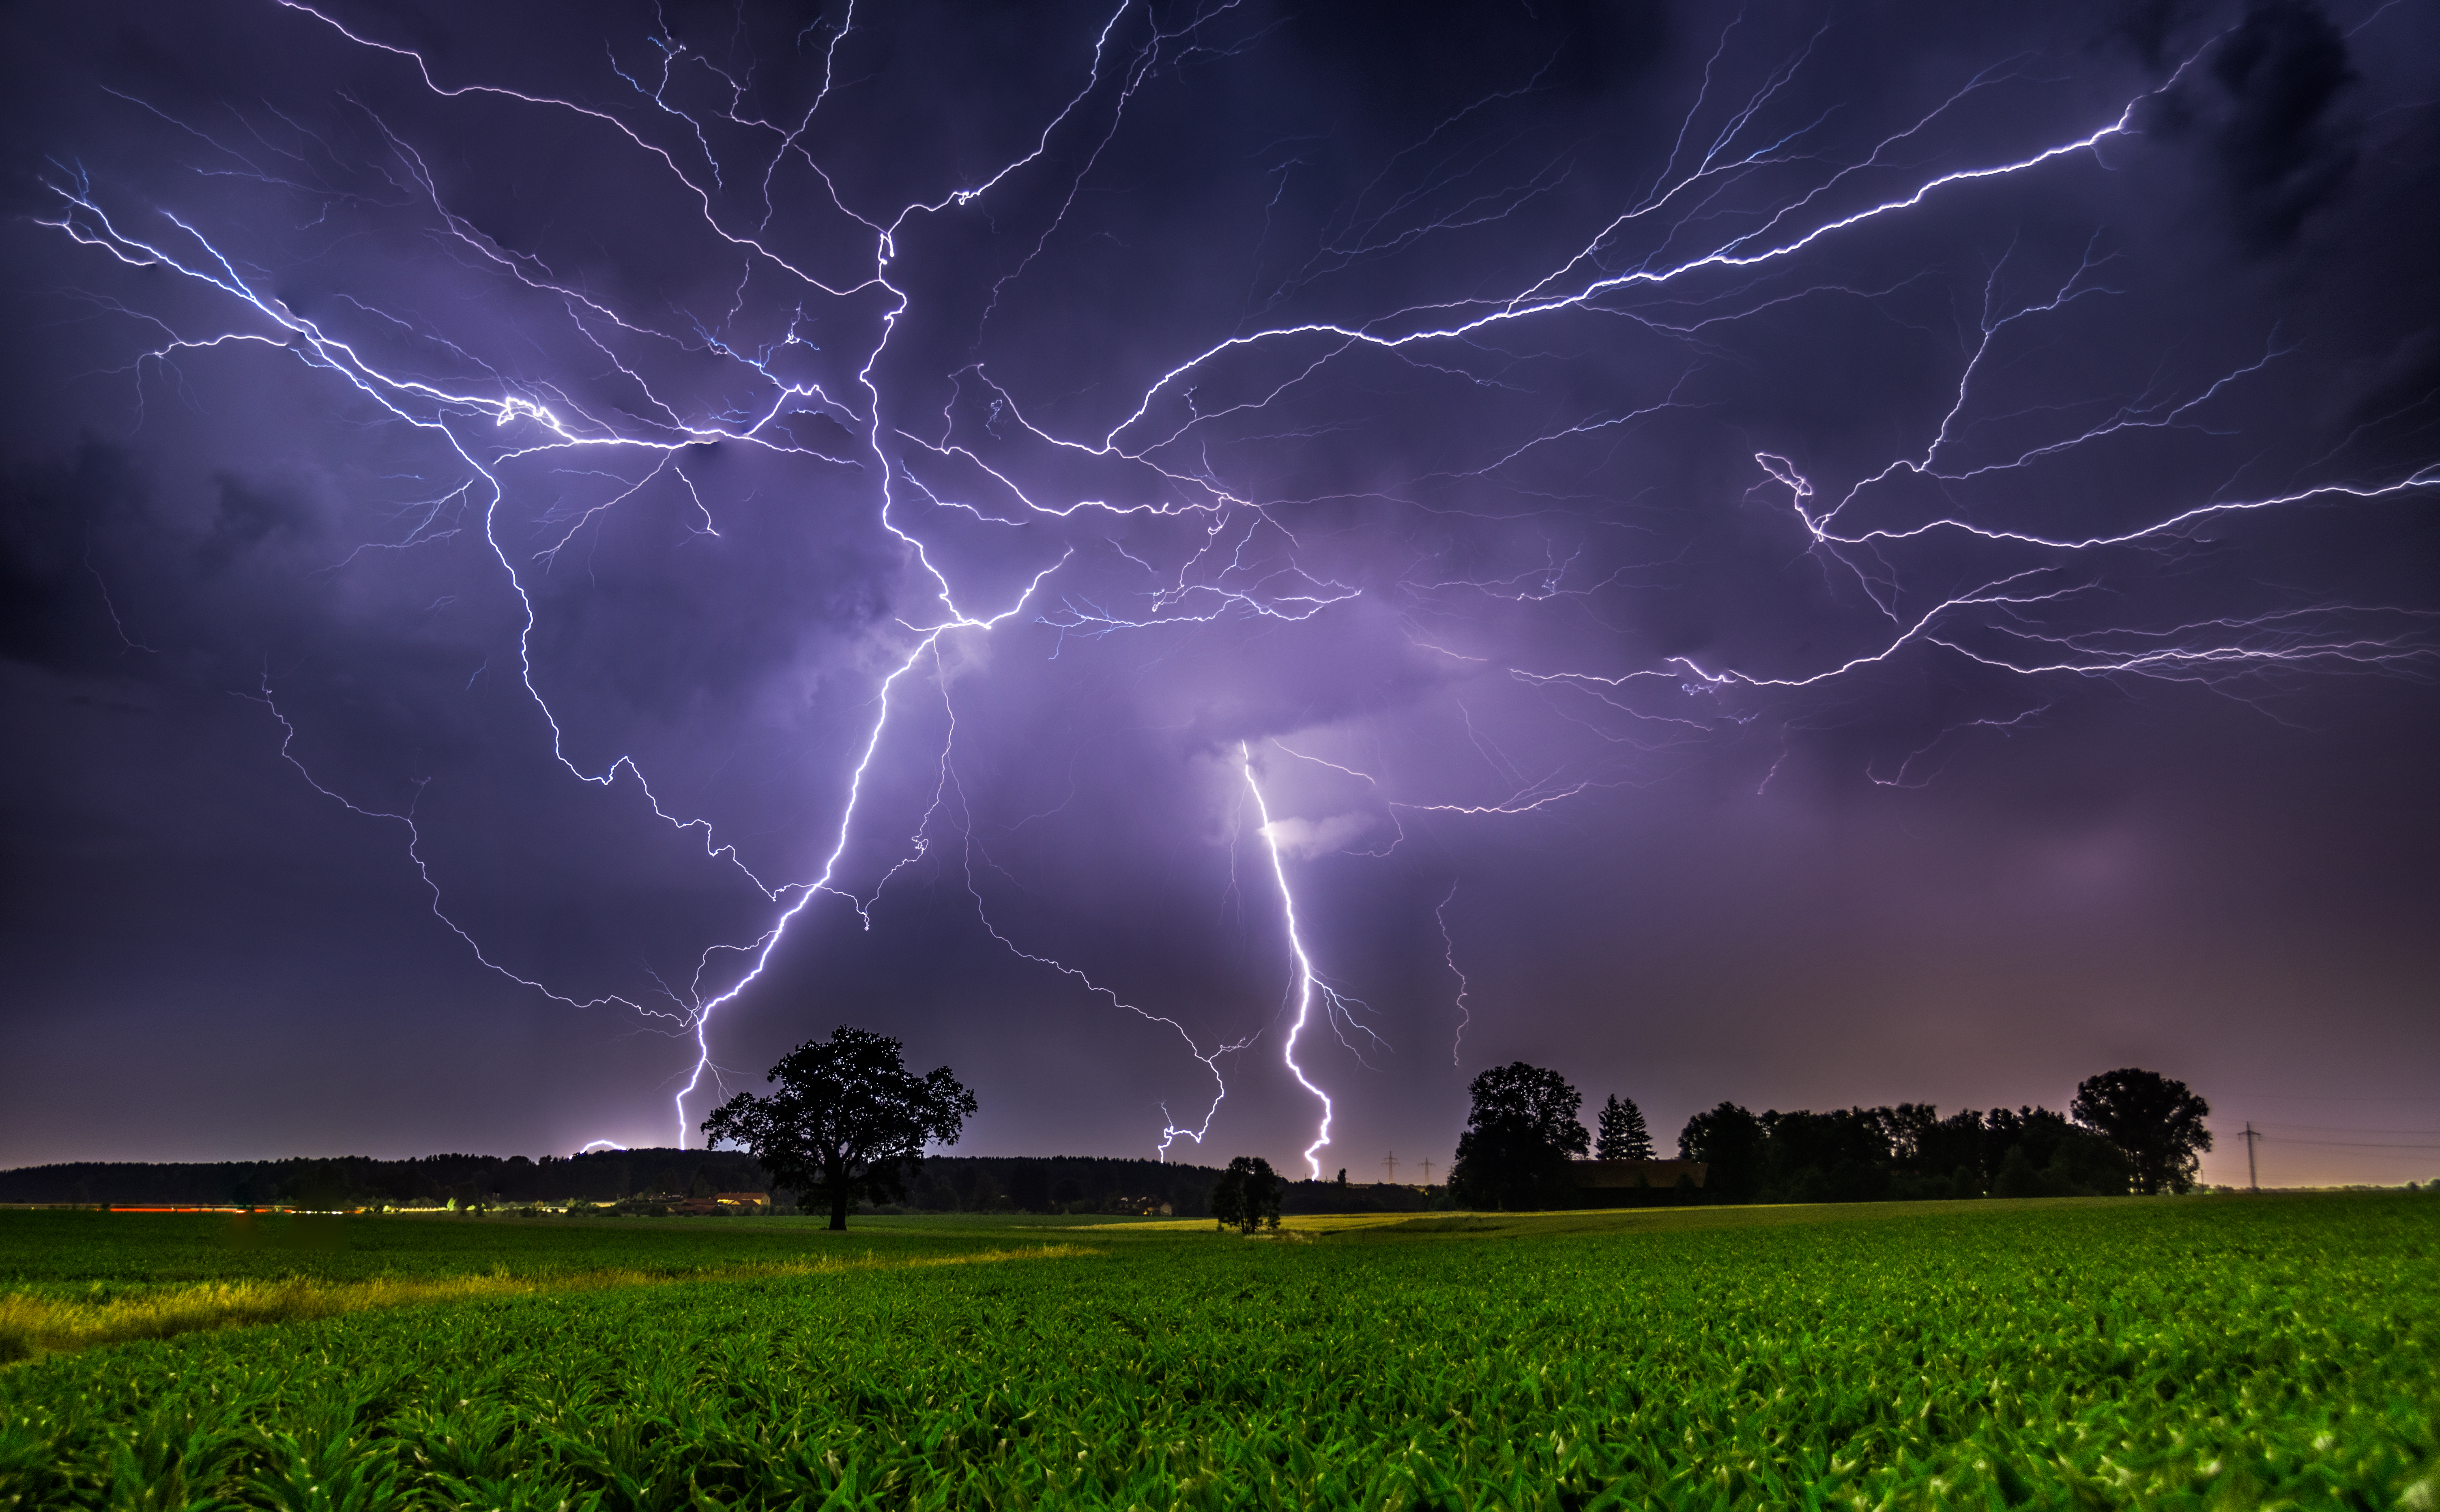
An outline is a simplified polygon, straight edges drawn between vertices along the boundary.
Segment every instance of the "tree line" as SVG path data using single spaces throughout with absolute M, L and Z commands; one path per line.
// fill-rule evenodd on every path
M 2139 1068 L 2125 1068 L 2083 1080 L 2066 1114 L 2040 1107 L 1963 1109 L 1943 1118 L 1930 1104 L 1758 1114 L 1729 1101 L 1693 1116 L 1678 1135 L 1678 1156 L 1708 1167 L 1698 1195 L 1689 1182 L 1676 1197 L 1716 1203 L 1851 1201 L 2183 1193 L 2195 1186 L 2200 1153 L 2212 1149 L 2207 1103 L 2181 1082 Z M 1598 1145 L 1577 1118 L 1582 1097 L 1558 1072 L 1519 1061 L 1478 1074 L 1469 1088 L 1472 1106 L 1451 1174 L 1451 1194 L 1464 1206 L 1510 1210 L 1579 1204 L 1575 1161 L 1591 1150 L 1602 1160 L 1644 1161 L 1654 1158 L 1646 1123 L 1633 1102 L 1612 1094 L 1600 1112 Z
M 1713 1202 L 1788 1202 L 2182 1193 L 2194 1186 L 2200 1152 L 2211 1149 L 2207 1103 L 2179 1080 L 2127 1067 L 2081 1081 L 2067 1114 L 2035 1107 L 1961 1110 L 1943 1119 L 1930 1104 L 1758 1114 L 1729 1101 L 1689 1119 L 1677 1141 L 1680 1160 L 1702 1163 L 1704 1181 L 1680 1174 L 1672 1196 Z M 798 1191 L 800 1204 L 828 1206 L 835 1229 L 858 1203 L 938 1202 L 942 1188 L 921 1174 L 926 1146 L 954 1143 L 978 1102 L 944 1066 L 920 1077 L 905 1070 L 899 1040 L 843 1025 L 829 1039 L 805 1042 L 771 1070 L 772 1094 L 739 1093 L 703 1123 L 709 1143 L 742 1145 L 779 1184 Z M 1599 1144 L 1579 1120 L 1583 1097 L 1559 1072 L 1520 1061 L 1483 1071 L 1470 1083 L 1470 1111 L 1450 1173 L 1449 1196 L 1458 1205 L 1502 1210 L 1581 1205 L 1579 1158 L 1647 1162 L 1654 1153 L 1647 1123 L 1633 1101 L 1612 1094 L 1599 1111 Z M 1239 1157 L 1210 1181 L 1198 1205 L 1168 1177 L 1166 1206 L 1176 1215 L 1199 1205 L 1223 1224 L 1247 1232 L 1276 1224 L 1292 1189 L 1259 1157 Z M 1082 1197 L 1081 1182 L 1047 1196 Z
M 209 1162 L 68 1162 L 0 1171 L 0 1203 L 408 1208 L 638 1203 L 650 1197 L 708 1196 L 717 1192 L 773 1192 L 774 1181 L 749 1153 L 736 1150 L 639 1148 L 565 1158 L 445 1154 L 400 1160 L 345 1157 Z M 1146 1158 L 933 1156 L 926 1159 L 899 1199 L 881 1206 L 907 1212 L 1076 1214 L 1140 1212 L 1167 1204 L 1179 1215 L 1202 1216 L 1219 1168 Z M 785 1207 L 798 1194 L 782 1188 L 775 1194 Z
M 738 1190 L 793 1192 L 799 1206 L 827 1211 L 835 1229 L 859 1206 L 939 1212 L 1003 1211 L 1205 1214 L 1247 1232 L 1276 1224 L 1282 1212 L 1403 1211 L 1452 1204 L 1501 1210 L 1580 1205 L 1578 1158 L 1646 1162 L 1654 1153 L 1646 1121 L 1633 1101 L 1612 1094 L 1598 1113 L 1599 1141 L 1578 1120 L 1583 1098 L 1558 1072 L 1519 1061 L 1479 1073 L 1446 1191 L 1282 1180 L 1261 1158 L 1237 1157 L 1225 1171 L 1159 1161 L 1059 1158 L 924 1161 L 928 1145 L 955 1143 L 977 1100 L 943 1066 L 920 1078 L 905 1070 L 900 1041 L 845 1025 L 828 1039 L 805 1042 L 771 1070 L 772 1094 L 738 1093 L 705 1119 L 706 1151 L 611 1151 L 541 1160 L 448 1155 L 397 1162 L 357 1158 L 170 1165 L 90 1162 L 0 1172 L 0 1201 L 351 1206 L 620 1201 L 647 1189 L 697 1196 Z M 1758 1114 L 1727 1101 L 1690 1119 L 1678 1139 L 1679 1157 L 1706 1167 L 1699 1191 L 1683 1176 L 1672 1197 L 1715 1202 L 1794 1202 L 2187 1192 L 2210 1141 L 2207 1104 L 2180 1082 L 2131 1067 L 2085 1080 L 2065 1115 L 2038 1107 L 1965 1109 L 1943 1119 L 1929 1104 Z
M 742 1152 L 641 1148 L 535 1159 L 451 1153 L 394 1161 L 361 1156 L 206 1162 L 67 1162 L 0 1171 L 0 1202 L 153 1205 L 350 1207 L 372 1205 L 421 1207 L 581 1202 L 608 1203 L 644 1195 L 768 1189 L 768 1180 L 751 1157 Z
M 302 1207 L 318 1209 L 556 1206 L 568 1203 L 611 1204 L 646 1211 L 646 1198 L 743 1191 L 772 1192 L 782 1211 L 796 1203 L 798 1192 L 780 1188 L 749 1153 L 736 1150 L 638 1148 L 564 1158 L 449 1154 L 397 1160 L 355 1156 L 218 1162 L 66 1162 L 0 1171 L 0 1203 Z M 1209 1217 L 1211 1193 L 1226 1171 L 1213 1165 L 1146 1158 L 929 1155 L 894 1199 L 857 1203 L 857 1211 L 958 1214 L 1103 1215 L 1161 1213 L 1180 1217 Z M 1416 1212 L 1446 1203 L 1444 1190 L 1384 1184 L 1283 1180 L 1281 1199 L 1284 1213 Z

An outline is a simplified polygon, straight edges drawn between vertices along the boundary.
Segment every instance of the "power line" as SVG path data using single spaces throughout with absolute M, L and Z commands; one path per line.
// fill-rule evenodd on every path
M 2301 1101 L 2389 1102 L 2416 1102 L 2440 1103 L 2440 1096 L 2425 1094 L 2287 1094 L 2241 1091 L 2222 1094 L 2231 1099 Z
M 2392 1135 L 2440 1137 L 2440 1128 L 2364 1128 L 2353 1126 L 2311 1125 L 2290 1124 L 2265 1120 L 2264 1128 L 2285 1128 L 2301 1129 L 2318 1132 L 2338 1132 Z

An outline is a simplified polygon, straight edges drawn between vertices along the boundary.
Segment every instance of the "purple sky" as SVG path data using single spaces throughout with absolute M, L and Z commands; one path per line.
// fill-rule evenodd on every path
M 667 1144 L 789 1047 L 846 1020 L 888 1031 L 978 1090 L 967 1152 L 1261 1155 L 1358 1178 L 1448 1159 L 1476 1071 L 1519 1057 L 1642 1102 L 1663 1143 L 1698 1107 L 2066 1104 L 2079 1077 L 2132 1063 L 2188 1080 L 2225 1132 L 2254 1122 L 2267 1182 L 2440 1175 L 2440 813 L 2431 798 L 2440 648 L 2440 16 L 2403 4 L 1921 7 L 1409 6 L 324 6 L 62 7 L 24 25 L 5 66 L 9 368 L 0 415 L 7 851 L 0 1162 Z M 2206 1178 L 2242 1179 L 2243 1144 L 2224 1137 Z

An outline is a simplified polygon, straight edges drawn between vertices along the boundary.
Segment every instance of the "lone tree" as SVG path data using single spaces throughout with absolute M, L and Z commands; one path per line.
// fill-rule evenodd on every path
M 1472 1104 L 1465 1133 L 1461 1136 L 1448 1182 L 1453 1195 L 1470 1207 L 1508 1210 L 1544 1206 L 1566 1190 L 1570 1157 L 1585 1155 L 1591 1141 L 1577 1118 L 1582 1097 L 1558 1072 L 1519 1062 L 1481 1071 L 1468 1087 Z
M 1612 1094 L 1606 1100 L 1598 1116 L 1598 1135 L 1595 1144 L 1597 1158 L 1606 1161 L 1649 1161 L 1654 1159 L 1654 1149 L 1644 1118 L 1634 1102 Z
M 729 1142 L 749 1151 L 777 1185 L 798 1191 L 800 1203 L 831 1207 L 831 1230 L 845 1230 L 852 1202 L 901 1200 L 927 1141 L 953 1145 L 978 1101 L 943 1066 L 918 1079 L 904 1068 L 901 1040 L 843 1025 L 828 1040 L 806 1041 L 771 1069 L 768 1079 L 780 1089 L 768 1096 L 740 1093 L 712 1112 L 701 1126 L 711 1145 Z
M 2190 1192 L 2196 1182 L 2199 1153 L 2213 1148 L 2213 1139 L 2204 1123 L 2210 1111 L 2208 1103 L 2182 1083 L 2147 1071 L 2127 1067 L 2081 1081 L 2070 1110 L 2077 1121 L 2104 1135 L 2127 1157 L 2137 1191 L 2145 1195 Z
M 1251 1234 L 1259 1227 L 1277 1228 L 1284 1184 L 1262 1157 L 1235 1157 L 1210 1193 L 1210 1209 L 1221 1227 L 1236 1226 L 1242 1233 Z

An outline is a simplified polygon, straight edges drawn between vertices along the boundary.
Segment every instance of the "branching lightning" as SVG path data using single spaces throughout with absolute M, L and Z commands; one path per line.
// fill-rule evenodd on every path
M 1229 1091 L 1220 1065 L 1259 1035 L 1201 1035 L 1007 935 L 986 912 L 944 647 L 984 644 L 1012 621 L 1086 640 L 1225 625 L 1293 626 L 1374 600 L 1395 604 L 1417 647 L 1479 666 L 1608 743 L 1642 751 L 1753 719 L 1752 698 L 1822 688 L 1912 654 L 1936 653 L 2028 683 L 2108 677 L 2231 687 L 2275 673 L 2430 675 L 2440 641 L 2431 616 L 2409 606 L 2324 603 L 2094 627 L 2068 618 L 2102 599 L 2110 563 L 2173 551 L 2243 517 L 2429 498 L 2440 462 L 2384 477 L 2331 477 L 2174 501 L 2106 532 L 2061 532 L 1907 503 L 2010 478 L 2038 486 L 2060 462 L 2146 433 L 2209 430 L 2214 405 L 2278 364 L 2292 342 L 2177 391 L 2144 392 L 2022 444 L 1977 445 L 1975 405 L 2016 341 L 2113 292 L 2099 241 L 2040 297 L 2011 298 L 1995 266 L 1957 370 L 1954 398 L 1911 450 L 1822 501 L 1798 459 L 1756 449 L 1756 487 L 1785 503 L 1812 566 L 1862 598 L 1886 626 L 1870 645 L 1800 665 L 1750 668 L 1685 654 L 1592 669 L 1433 644 L 1417 610 L 1455 592 L 1511 605 L 1595 604 L 1670 563 L 1600 570 L 1577 546 L 1549 545 L 1539 566 L 1368 580 L 1332 553 L 1325 507 L 1355 501 L 1507 524 L 1568 503 L 1520 487 L 1512 516 L 1427 502 L 1451 478 L 1503 489 L 1531 459 L 1695 407 L 1707 332 L 1816 297 L 1880 297 L 1826 273 L 1792 292 L 1768 282 L 1814 256 L 1979 187 L 2106 170 L 2108 150 L 2138 134 L 2141 112 L 2211 52 L 2073 135 L 1942 171 L 1910 171 L 1945 120 L 2018 70 L 1998 64 L 1847 163 L 1827 155 L 1821 120 L 1765 124 L 1814 46 L 1780 61 L 1733 106 L 1718 106 L 1734 25 L 1722 33 L 1659 176 L 1587 240 L 1556 250 L 1500 290 L 1463 281 L 1427 301 L 1247 328 L 1160 358 L 1094 428 L 1033 417 L 1067 412 L 973 364 L 935 379 L 947 398 L 922 414 L 891 387 L 898 333 L 924 310 L 925 286 L 898 270 L 919 229 L 971 207 L 995 207 L 1048 174 L 1062 180 L 976 307 L 978 332 L 1053 244 L 1142 94 L 1182 55 L 1252 45 L 1205 37 L 1234 7 L 1206 6 L 1176 26 L 1127 0 L 1092 35 L 1080 85 L 999 165 L 932 199 L 860 208 L 812 144 L 853 9 L 819 51 L 822 88 L 795 121 L 752 115 L 750 85 L 667 35 L 651 37 L 652 67 L 603 63 L 624 87 L 617 107 L 440 77 L 423 52 L 354 30 L 301 0 L 271 2 L 446 102 L 474 97 L 583 131 L 623 164 L 678 186 L 739 276 L 728 319 L 661 322 L 495 241 L 453 207 L 420 148 L 359 105 L 387 153 L 383 168 L 463 265 L 549 303 L 587 362 L 623 376 L 637 401 L 616 411 L 583 401 L 574 373 L 511 373 L 448 343 L 466 377 L 445 380 L 372 353 L 378 344 L 289 309 L 203 214 L 134 208 L 74 164 L 53 164 L 45 225 L 105 259 L 171 276 L 227 312 L 206 328 L 117 307 L 151 332 L 127 364 L 140 384 L 206 351 L 292 359 L 444 449 L 463 475 L 402 513 L 400 533 L 349 553 L 406 551 L 452 538 L 471 514 L 520 612 L 516 673 L 567 776 L 598 788 L 634 782 L 659 820 L 691 834 L 777 910 L 743 943 L 709 946 L 663 1008 L 612 994 L 581 1000 L 501 965 L 445 909 L 414 813 L 360 805 L 309 771 L 267 675 L 254 692 L 284 732 L 278 751 L 319 792 L 364 817 L 401 825 L 436 914 L 490 971 L 574 1007 L 623 1009 L 689 1041 L 693 1059 L 672 1101 L 681 1145 L 715 1065 L 714 1018 L 762 978 L 792 927 L 823 895 L 845 901 L 870 930 L 882 889 L 921 857 L 956 849 L 979 926 L 1009 952 L 1178 1037 L 1215 1089 L 1196 1123 L 1163 1114 L 1158 1151 L 1205 1139 Z M 608 517 L 655 488 L 682 488 L 707 539 L 733 516 L 685 466 L 686 448 L 711 441 L 840 466 L 936 609 L 893 623 L 826 854 L 803 879 L 771 881 L 705 820 L 671 812 L 633 758 L 580 767 L 534 661 L 538 583 Z M 1564 321 L 1679 339 L 1688 361 L 1651 394 L 1492 435 L 1480 456 L 1356 495 L 1295 494 L 1246 456 L 1317 433 L 1301 398 L 1357 363 L 1380 361 L 1488 396 L 1524 390 L 1507 348 L 1556 347 Z M 1314 1017 L 1378 1049 L 1358 999 L 1318 972 L 1255 756 L 1265 730 L 1238 742 L 1237 760 L 1268 855 L 1291 965 L 1281 1061 L 1321 1111 L 1304 1158 L 1317 1179 L 1337 1108 L 1301 1055 Z M 1631 773 L 1514 761 L 1451 700 L 1497 791 L 1406 792 L 1391 773 L 1278 748 L 1372 784 L 1400 842 L 1397 815 L 1517 820 L 1630 783 Z M 893 712 L 929 677 L 946 713 L 931 804 L 899 857 L 864 894 L 839 880 L 876 764 L 895 761 Z M 1297 282 L 1513 213 L 1565 176 L 1549 163 L 1488 198 L 1402 224 L 1406 200 L 1351 219 Z M 945 514 L 967 527 L 1046 531 L 1062 549 L 1009 600 L 972 581 L 925 521 Z M 864 243 L 852 276 L 826 273 L 774 230 L 782 169 L 806 172 Z M 508 512 L 523 467 L 548 463 L 557 487 L 601 491 L 548 512 L 535 549 L 513 549 Z M 878 300 L 878 335 L 856 351 L 851 381 L 807 377 L 829 313 Z M 709 407 L 655 387 L 646 351 L 713 364 L 750 397 Z M 1970 581 L 1919 593 L 1895 554 L 1940 541 L 1988 554 Z M 2012 716 L 1963 719 L 1872 781 L 1911 786 L 1950 732 L 2023 728 L 2039 703 Z M 1434 912 L 1457 990 L 1456 1060 L 1473 1011 L 1446 916 L 1455 884 Z M 829 455 L 788 429 L 793 414 L 817 415 L 857 441 L 852 455 Z M 145 101 L 121 97 L 224 153 L 239 177 L 289 182 Z M 1767 171 L 1813 175 L 1757 209 L 1733 198 Z M 421 319 L 356 288 L 348 308 L 405 330 Z M 679 70 L 708 70 L 727 108 L 689 107 Z M 739 313 L 757 301 L 786 315 L 758 338 Z

